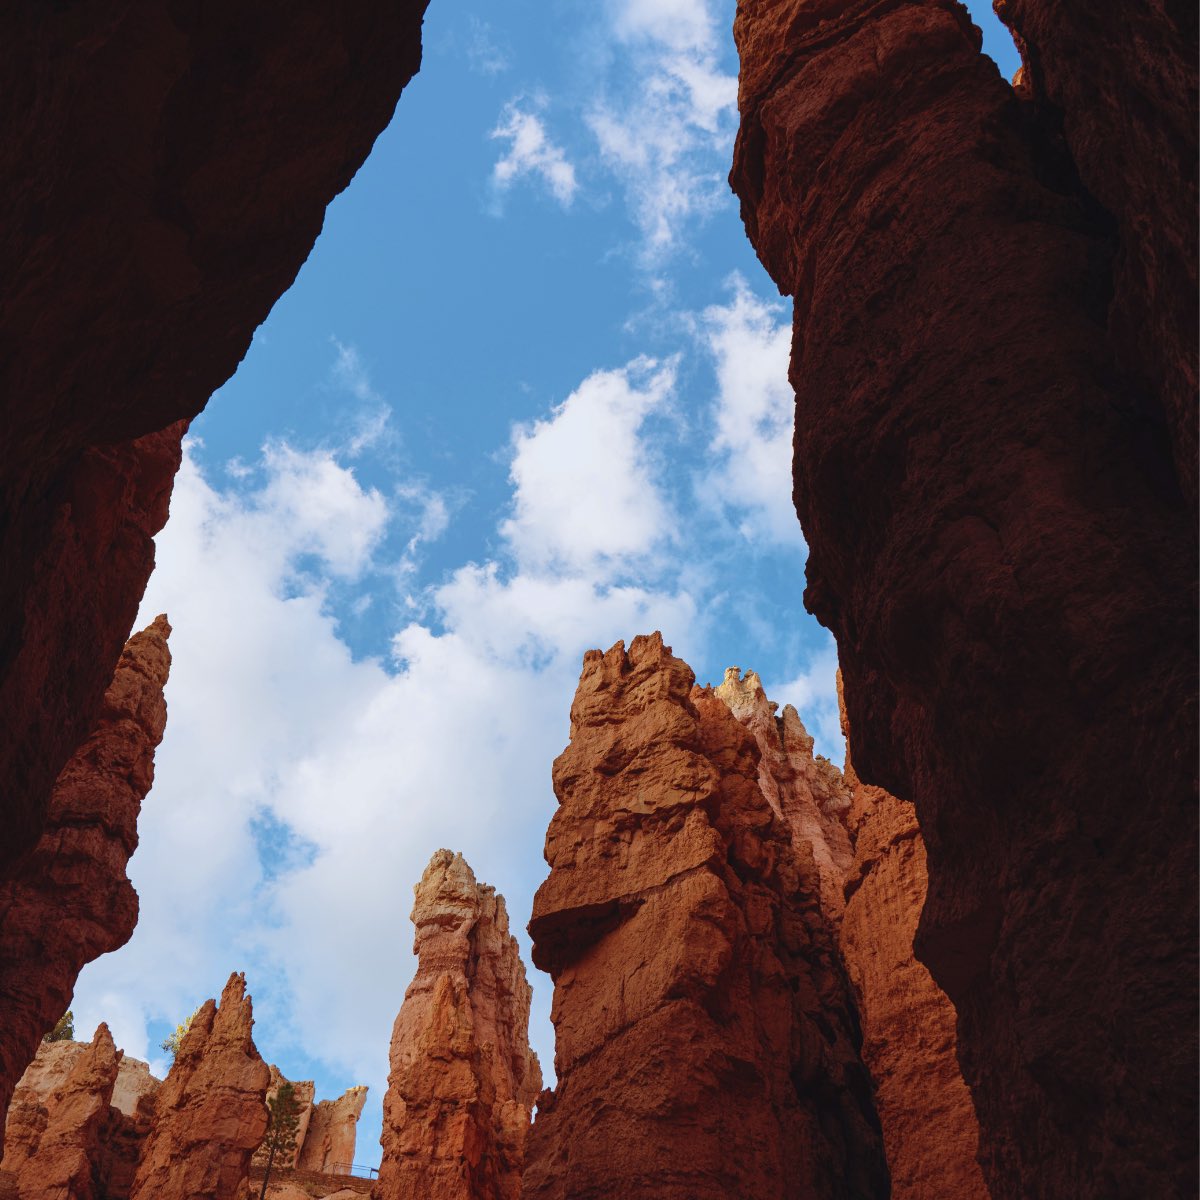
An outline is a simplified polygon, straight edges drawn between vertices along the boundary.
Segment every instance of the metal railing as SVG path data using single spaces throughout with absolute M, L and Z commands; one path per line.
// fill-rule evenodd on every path
M 337 1175 L 345 1175 L 360 1178 L 375 1179 L 378 1174 L 378 1169 L 360 1164 L 335 1162 L 331 1164 L 329 1173 Z

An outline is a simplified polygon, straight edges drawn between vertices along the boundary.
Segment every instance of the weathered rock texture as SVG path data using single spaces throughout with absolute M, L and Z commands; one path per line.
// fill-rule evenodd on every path
M 299 1109 L 299 1122 L 297 1126 L 294 1149 L 286 1162 L 282 1161 L 277 1154 L 273 1166 L 289 1167 L 298 1164 L 312 1116 L 315 1091 L 315 1081 L 291 1081 L 286 1079 L 274 1064 L 269 1066 L 270 1082 L 266 1097 L 268 1102 L 273 1099 L 282 1084 L 290 1083 Z M 266 1163 L 270 1153 L 261 1145 L 255 1152 L 253 1161 L 255 1165 L 262 1165 Z
M 357 1124 L 366 1100 L 367 1086 L 350 1087 L 338 1100 L 322 1100 L 312 1108 L 304 1143 L 297 1160 L 297 1169 L 332 1174 L 347 1174 L 353 1162 L 356 1145 Z
M 862 784 L 847 753 L 844 778 L 853 795 L 847 823 L 854 843 L 854 860 L 845 883 L 846 904 L 840 931 L 841 954 L 856 996 L 863 1037 L 862 1058 L 872 1075 L 892 1183 L 892 1200 L 987 1200 L 989 1194 L 977 1161 L 978 1121 L 957 1060 L 956 1017 L 952 1004 L 914 954 L 913 943 L 927 890 L 926 853 L 913 806 L 880 789 Z
M 271 1074 L 252 1041 L 252 1004 L 245 992 L 244 976 L 235 972 L 226 984 L 219 1007 L 210 999 L 197 1012 L 183 1040 L 169 1074 L 158 1093 L 153 1124 L 131 1190 L 131 1200 L 234 1200 L 246 1183 L 253 1153 L 264 1138 L 268 1117 L 265 1100 Z
M 794 498 L 810 549 L 806 604 L 837 637 L 856 768 L 864 780 L 914 801 L 928 851 L 929 889 L 916 949 L 958 1010 L 959 1055 L 979 1113 L 984 1173 L 995 1197 L 1196 1194 L 1196 727 L 1193 524 L 1195 311 L 1195 14 L 1181 5 L 1052 5 L 1043 0 L 1010 0 L 1009 17 L 1023 32 L 1030 82 L 1023 101 L 979 52 L 979 33 L 952 0 L 741 0 L 736 21 L 742 119 L 732 177 L 752 243 L 795 310 L 791 379 L 798 390 Z
M 101 1023 L 90 1045 L 80 1047 L 78 1053 L 56 1055 L 55 1068 L 70 1063 L 65 1076 L 51 1069 L 58 1079 L 51 1093 L 41 1098 L 32 1088 L 23 1089 L 9 1116 L 14 1135 L 6 1147 L 2 1168 L 15 1173 L 21 1200 L 107 1200 L 98 1188 L 101 1137 L 122 1055 L 116 1050 L 107 1026 Z
M 389 1086 L 384 1105 L 383 1154 L 375 1200 L 402 1200 L 419 1195 L 434 1200 L 519 1200 L 522 1170 L 531 1110 L 542 1085 L 539 1062 L 527 1043 L 531 991 L 509 924 L 504 900 L 491 886 L 479 883 L 462 856 L 443 849 L 435 853 L 413 893 L 414 952 L 420 961 L 393 1029 Z
M 54 779 L 93 725 L 153 562 L 152 535 L 164 522 L 184 424 L 234 371 L 258 325 L 294 278 L 320 230 L 325 208 L 362 163 L 419 63 L 423 0 L 341 5 L 312 0 L 258 4 L 188 0 L 166 6 L 126 0 L 89 0 L 75 5 L 9 5 L 4 13 L 0 63 L 12 119 L 0 139 L 0 175 L 6 182 L 7 207 L 0 244 L 0 711 L 0 783 L 5 831 L 0 863 L 27 851 L 40 836 Z
M 727 669 L 722 683 L 714 690 L 741 723 L 753 733 L 760 751 L 759 786 L 776 814 L 790 831 L 797 852 L 811 857 L 820 882 L 820 899 L 823 912 L 836 924 L 843 909 L 843 884 L 855 856 L 845 824 L 852 796 L 837 768 L 813 751 L 814 743 L 791 704 L 785 706 L 782 716 L 775 716 L 778 706 L 767 698 L 758 674 L 751 670 L 744 674 L 736 667 Z
M 43 1036 L 67 1009 L 81 967 L 126 943 L 134 930 L 138 909 L 137 895 L 126 875 L 126 865 L 137 845 L 137 821 L 142 801 L 152 785 L 155 750 L 162 738 L 167 715 L 163 692 L 170 666 L 167 619 L 161 616 L 126 644 L 92 732 L 62 771 L 53 790 L 47 824 L 35 848 L 0 877 L 0 1112 L 6 1111 L 14 1086 L 36 1055 Z
M 551 874 L 537 893 L 531 925 L 535 963 L 554 977 L 557 1089 L 541 1098 L 526 1157 L 525 1196 L 539 1200 L 620 1196 L 670 1199 L 885 1196 L 888 1186 L 869 1080 L 858 1059 L 854 1018 L 829 923 L 820 910 L 821 881 L 812 856 L 799 854 L 759 786 L 760 754 L 754 738 L 710 690 L 693 689 L 694 676 L 655 635 L 587 654 L 571 714 L 571 743 L 553 766 L 559 805 L 546 838 Z

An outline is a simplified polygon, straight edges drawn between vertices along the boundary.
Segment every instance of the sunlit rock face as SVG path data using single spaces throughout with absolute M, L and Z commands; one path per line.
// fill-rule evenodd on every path
M 235 1200 L 244 1191 L 254 1150 L 259 1146 L 266 1131 L 268 1116 L 265 1100 L 271 1074 L 252 1041 L 252 1006 L 242 974 L 234 973 L 226 984 L 219 1006 L 210 999 L 199 1009 L 184 1037 L 168 1077 L 157 1094 L 153 1126 L 142 1153 L 131 1191 L 131 1200 L 191 1200 L 202 1195 L 207 1200 Z
M 311 1107 L 304 1140 L 296 1161 L 298 1169 L 331 1174 L 348 1174 L 354 1161 L 357 1133 L 357 1124 L 365 1103 L 368 1090 L 366 1086 L 358 1085 L 349 1089 L 335 1100 L 324 1100 Z
M 519 1200 L 530 1112 L 541 1087 L 540 1066 L 527 1041 L 531 992 L 515 939 L 510 933 L 505 902 L 490 885 L 480 884 L 461 855 L 441 849 L 434 854 L 414 892 L 413 922 L 418 966 L 393 1029 L 389 1088 L 384 1102 L 383 1156 L 374 1200 L 404 1200 L 417 1195 L 434 1200 Z
M 732 176 L 749 237 L 782 291 L 795 299 L 791 378 L 797 390 L 794 496 L 810 552 L 806 604 L 837 637 L 856 770 L 865 782 L 912 801 L 925 838 L 929 881 L 916 949 L 958 1012 L 958 1053 L 978 1111 L 983 1172 L 995 1197 L 1195 1194 L 1196 831 L 1195 549 L 1193 511 L 1195 452 L 1195 16 L 1188 11 L 1104 2 L 1085 11 L 1028 0 L 1004 7 L 1024 38 L 1027 77 L 1019 97 L 985 56 L 965 10 L 947 0 L 833 3 L 829 0 L 741 0 L 736 19 L 741 123 Z
M 277 1094 L 280 1087 L 285 1084 L 290 1084 L 298 1109 L 298 1121 L 292 1153 L 284 1163 L 277 1154 L 272 1166 L 297 1166 L 303 1149 L 314 1107 L 315 1081 L 293 1081 L 286 1079 L 275 1065 L 270 1064 L 270 1082 L 266 1098 L 269 1104 Z M 256 1150 L 253 1161 L 256 1166 L 265 1166 L 270 1155 L 264 1144 Z
M 46 827 L 33 850 L 0 874 L 0 1112 L 6 1111 L 12 1090 L 38 1051 L 43 1036 L 67 1009 L 80 971 L 85 964 L 127 942 L 137 922 L 138 900 L 125 869 L 138 843 L 137 824 L 142 802 L 153 782 L 155 751 L 163 736 L 167 713 L 163 692 L 170 668 L 169 623 L 163 615 L 130 639 L 121 656 L 92 731 L 61 772 L 52 793 Z
M 152 537 L 164 523 L 185 425 L 233 372 L 276 299 L 290 286 L 322 226 L 325 208 L 361 165 L 419 63 L 423 0 L 336 5 L 305 0 L 282 6 L 189 0 L 165 6 L 115 0 L 111 3 L 7 6 L 0 21 L 0 69 L 16 120 L 0 136 L 0 175 L 6 182 L 7 216 L 0 245 L 0 612 L 0 790 L 6 835 L 0 843 L 0 865 L 31 849 L 42 832 L 53 782 L 95 721 L 153 564 Z
M 672 1198 L 885 1196 L 888 1186 L 869 1079 L 858 1058 L 853 1014 L 832 928 L 821 912 L 821 878 L 812 855 L 801 855 L 760 787 L 760 752 L 754 737 L 711 690 L 694 688 L 694 675 L 655 635 L 587 654 L 571 713 L 571 743 L 554 765 L 554 787 L 560 802 L 546 839 L 550 875 L 537 894 L 531 926 L 535 962 L 554 979 L 557 1088 L 540 1100 L 526 1158 L 525 1196 L 537 1200 L 638 1196 Z

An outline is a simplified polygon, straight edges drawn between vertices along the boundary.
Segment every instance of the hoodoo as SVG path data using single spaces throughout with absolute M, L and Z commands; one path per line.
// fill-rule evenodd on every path
M 0 912 L 4 912 L 0 956 L 0 1113 L 6 1112 L 13 1088 L 33 1059 L 43 1036 L 67 1009 L 81 968 L 88 962 L 127 943 L 137 922 L 138 900 L 125 869 L 137 845 L 137 822 L 142 802 L 153 782 L 155 751 L 163 736 L 167 713 L 163 692 L 170 668 L 169 623 L 160 615 L 148 628 L 132 637 L 123 651 L 92 732 L 61 772 L 51 795 L 48 822 L 34 849 L 0 876 Z
M 736 18 L 741 122 L 732 175 L 749 238 L 783 293 L 795 298 L 791 378 L 797 390 L 793 495 L 810 550 L 806 604 L 836 635 L 858 776 L 914 803 L 928 854 L 928 890 L 916 950 L 958 1012 L 958 1053 L 979 1114 L 981 1165 L 994 1198 L 1195 1194 L 1197 950 L 1195 585 L 1196 21 L 1189 9 L 1107 2 L 1082 7 L 1021 0 L 999 6 L 1018 31 L 1026 68 L 1016 91 L 980 51 L 980 33 L 953 0 L 741 0 Z
M 550 876 L 537 893 L 531 925 L 535 962 L 553 976 L 557 1088 L 540 1101 L 526 1159 L 525 1196 L 530 1200 L 583 1200 L 620 1195 L 699 1200 L 742 1196 L 883 1197 L 889 1190 L 869 1079 L 859 1060 L 853 1011 L 832 928 L 821 911 L 821 878 L 812 853 L 802 854 L 759 786 L 759 745 L 715 693 L 693 687 L 694 675 L 655 635 L 587 654 L 571 713 L 571 743 L 553 767 L 558 807 L 546 839 Z
M 529 1115 L 542 1084 L 539 1064 L 527 1041 L 531 992 L 502 899 L 491 886 L 479 883 L 462 856 L 443 849 L 435 853 L 414 891 L 413 920 L 418 967 L 392 1031 L 390 1084 L 384 1101 L 383 1156 L 373 1200 L 405 1200 L 416 1195 L 431 1200 L 519 1200 Z

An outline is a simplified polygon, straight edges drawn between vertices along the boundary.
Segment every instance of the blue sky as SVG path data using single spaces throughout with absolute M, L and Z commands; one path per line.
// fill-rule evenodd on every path
M 316 1077 L 320 1098 L 361 1082 L 371 1087 L 357 1158 L 375 1164 L 390 1027 L 412 972 L 411 889 L 435 848 L 455 848 L 506 897 L 522 946 L 553 801 L 549 765 L 567 741 L 569 708 L 583 651 L 658 628 L 703 681 L 717 682 L 727 664 L 758 669 L 774 699 L 796 704 L 819 749 L 839 761 L 831 640 L 802 609 L 804 545 L 789 504 L 792 396 L 786 380 L 789 314 L 751 252 L 726 181 L 736 123 L 732 5 L 676 0 L 491 5 L 434 1 L 425 24 L 424 64 L 364 168 L 332 208 L 311 259 L 258 333 L 242 366 L 196 423 L 140 621 L 167 610 L 175 627 L 168 727 L 131 872 L 143 908 L 132 943 L 84 970 L 74 1004 L 81 1037 L 104 1018 L 128 1053 L 153 1060 L 166 1029 L 243 968 L 255 1000 L 258 1046 L 292 1078 Z M 550 980 L 536 972 L 532 1040 L 551 1076 Z M 971 5 L 1006 76 L 1018 66 L 1011 45 L 984 5 Z

